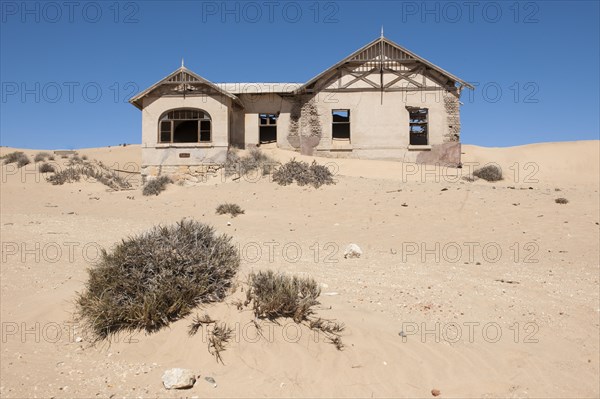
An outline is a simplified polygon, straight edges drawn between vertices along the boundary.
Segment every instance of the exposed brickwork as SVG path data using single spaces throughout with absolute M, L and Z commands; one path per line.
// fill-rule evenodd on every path
M 444 140 L 446 142 L 456 142 L 460 141 L 460 132 L 461 128 L 460 121 L 460 105 L 459 100 L 455 95 L 449 94 L 444 96 L 444 102 L 445 108 L 447 115 L 448 133 L 445 135 Z

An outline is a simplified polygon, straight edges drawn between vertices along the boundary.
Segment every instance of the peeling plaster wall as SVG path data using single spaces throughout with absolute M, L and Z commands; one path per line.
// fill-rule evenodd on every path
M 259 142 L 259 113 L 279 113 L 277 125 L 277 146 L 284 149 L 297 150 L 303 153 L 329 157 L 347 157 L 367 159 L 384 159 L 455 166 L 460 164 L 460 104 L 457 95 L 444 90 L 424 92 L 413 91 L 407 92 L 323 92 L 308 96 L 296 97 L 272 93 L 264 94 L 240 94 L 239 98 L 244 105 L 243 109 L 224 96 L 167 96 L 144 99 L 142 153 L 142 175 L 151 177 L 161 174 L 180 175 L 193 181 L 203 174 L 193 166 L 224 162 L 229 144 L 242 148 L 256 146 Z M 158 119 L 164 112 L 177 108 L 199 108 L 209 113 L 212 119 L 212 144 L 158 144 Z M 429 147 L 412 148 L 409 144 L 409 113 L 406 106 L 429 108 Z M 351 140 L 347 142 L 332 141 L 332 111 L 336 109 L 350 109 Z M 190 153 L 190 158 L 179 158 L 180 153 Z
M 315 97 L 322 129 L 322 137 L 315 149 L 315 154 L 323 156 L 399 160 L 409 162 L 437 162 L 450 165 L 458 165 L 460 161 L 460 151 L 455 151 L 456 146 L 450 146 L 445 143 L 458 143 L 460 131 L 459 101 L 456 95 L 444 90 L 439 91 L 383 92 L 338 92 L 332 93 L 326 92 L 318 93 Z M 429 112 L 428 119 L 429 147 L 409 147 L 409 113 L 406 106 L 427 108 Z M 332 140 L 332 111 L 336 109 L 350 109 L 350 142 Z

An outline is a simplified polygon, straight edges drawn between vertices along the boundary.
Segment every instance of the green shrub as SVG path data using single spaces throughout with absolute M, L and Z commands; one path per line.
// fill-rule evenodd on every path
M 148 181 L 144 187 L 142 192 L 144 196 L 158 195 L 167 188 L 165 187 L 173 181 L 167 176 L 160 176 L 152 180 Z
M 491 182 L 499 181 L 503 179 L 501 170 L 498 166 L 494 165 L 487 165 L 483 167 L 475 170 L 473 173 L 474 176 L 485 180 Z
M 216 213 L 220 215 L 226 214 L 230 214 L 232 218 L 238 216 L 236 215 L 244 214 L 245 211 L 238 205 L 237 204 L 229 203 L 226 203 L 219 205 L 216 210 Z
M 197 306 L 223 300 L 229 291 L 240 264 L 238 252 L 227 235 L 217 236 L 213 228 L 195 221 L 184 220 L 172 226 L 157 226 L 145 233 L 122 240 L 112 252 L 102 251 L 99 261 L 89 271 L 89 278 L 83 293 L 78 294 L 76 303 L 78 318 L 95 339 L 104 339 L 120 331 L 139 331 L 154 332 L 174 321 L 186 316 Z

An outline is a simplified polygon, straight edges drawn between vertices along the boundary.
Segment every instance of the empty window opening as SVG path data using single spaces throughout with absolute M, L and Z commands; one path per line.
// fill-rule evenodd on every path
M 410 136 L 409 145 L 428 145 L 428 109 L 422 108 L 406 107 L 409 112 L 409 138 Z
M 350 140 L 350 110 L 344 109 L 346 110 L 332 110 L 332 138 L 335 140 Z
M 259 114 L 259 142 L 262 144 L 268 143 L 272 143 L 277 141 L 277 123 L 278 115 L 274 114 L 264 114 Z
M 159 143 L 186 143 L 211 142 L 211 119 L 209 114 L 201 110 L 189 109 L 170 110 L 161 117 L 159 125 Z

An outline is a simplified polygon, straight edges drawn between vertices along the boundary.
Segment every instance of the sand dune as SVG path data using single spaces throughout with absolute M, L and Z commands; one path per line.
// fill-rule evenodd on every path
M 115 192 L 89 180 L 57 187 L 47 183 L 32 164 L 18 170 L 12 165 L 2 165 L 1 205 L 2 265 L 0 270 L 2 334 L 0 395 L 4 397 L 339 397 L 431 397 L 431 389 L 439 389 L 442 397 L 598 397 L 600 308 L 599 301 L 600 141 L 536 144 L 502 149 L 463 145 L 463 170 L 381 161 L 317 158 L 319 163 L 330 163 L 337 171 L 337 184 L 318 189 L 277 185 L 267 180 L 213 178 L 197 186 L 172 185 L 158 197 L 144 197 L 139 189 Z M 242 252 L 241 282 L 250 271 L 266 268 L 313 277 L 324 286 L 319 315 L 346 323 L 343 351 L 295 324 L 265 325 L 269 338 L 257 338 L 250 311 L 239 312 L 231 302 L 245 295 L 239 289 L 224 303 L 199 310 L 236 327 L 236 338 L 223 354 L 224 364 L 217 363 L 208 352 L 204 337 L 186 335 L 191 316 L 155 334 L 121 335 L 117 342 L 95 345 L 71 322 L 75 293 L 82 290 L 99 247 L 110 249 L 119 239 L 144 231 L 159 223 L 171 224 L 183 218 L 194 218 L 232 236 Z M 139 171 L 140 146 L 85 149 L 78 152 L 120 170 Z M 160 380 L 163 371 L 173 367 L 191 368 L 203 377 L 188 391 L 165 391 Z M 493 162 L 501 165 L 506 180 L 495 183 L 462 180 L 474 163 L 481 165 Z M 246 213 L 234 219 L 214 214 L 217 205 L 227 201 L 240 204 Z M 365 254 L 359 259 L 343 259 L 344 247 L 351 242 L 359 245 Z M 314 159 L 289 152 L 266 148 L 275 159 Z M 139 184 L 139 174 L 122 172 L 135 184 Z M 211 375 L 219 385 L 215 388 L 203 378 Z M 568 205 L 555 204 L 557 197 L 568 198 Z M 0 156 L 15 149 L 2 147 Z M 23 150 L 32 157 L 37 151 Z

